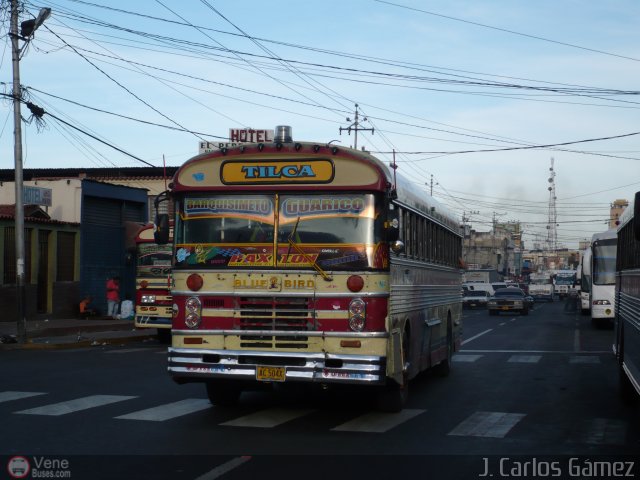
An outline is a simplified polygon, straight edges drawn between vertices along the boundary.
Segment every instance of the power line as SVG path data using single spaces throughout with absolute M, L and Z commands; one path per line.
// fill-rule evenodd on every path
M 574 48 L 610 56 L 621 58 L 638 62 L 640 59 L 635 58 L 604 51 L 550 39 L 538 36 L 523 33 L 512 30 L 502 28 L 462 19 L 446 15 L 436 13 L 383 0 L 373 0 L 377 2 L 397 7 L 415 11 L 443 18 L 494 30 L 508 33 L 525 37 Z

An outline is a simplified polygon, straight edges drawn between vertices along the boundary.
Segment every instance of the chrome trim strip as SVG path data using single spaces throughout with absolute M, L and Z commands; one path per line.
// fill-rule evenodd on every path
M 171 334 L 175 335 L 188 336 L 206 335 L 241 336 L 296 336 L 319 337 L 336 337 L 359 338 L 388 338 L 388 332 L 346 332 L 307 331 L 295 330 L 291 331 L 273 330 L 181 330 L 173 329 Z
M 302 292 L 286 291 L 277 291 L 279 292 L 257 290 L 247 289 L 242 290 L 224 291 L 217 290 L 215 291 L 200 290 L 196 292 L 180 290 L 173 290 L 171 295 L 207 296 L 211 298 L 220 297 L 244 297 L 248 296 L 255 297 L 297 297 L 320 298 L 352 297 L 356 296 L 369 298 L 374 297 L 388 297 L 390 292 L 361 292 L 355 293 L 351 292 L 345 293 L 321 293 L 310 289 Z
M 380 362 L 384 357 L 369 355 L 341 354 L 305 352 L 281 352 L 246 350 L 213 350 L 189 348 L 184 348 L 168 347 L 168 352 L 170 356 L 172 353 L 190 356 L 197 355 L 219 355 L 222 357 L 235 357 L 239 356 L 260 357 L 274 357 L 285 358 L 308 359 L 308 361 L 314 361 L 327 359 L 338 360 L 360 363 Z

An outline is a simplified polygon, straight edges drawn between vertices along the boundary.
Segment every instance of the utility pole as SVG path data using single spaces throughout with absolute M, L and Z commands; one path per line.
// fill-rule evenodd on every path
M 11 0 L 10 34 L 12 47 L 13 89 L 12 93 L 14 113 L 14 153 L 15 175 L 15 210 L 14 215 L 15 231 L 16 276 L 17 302 L 16 306 L 17 314 L 17 339 L 19 343 L 26 343 L 27 339 L 26 316 L 25 245 L 23 187 L 23 167 L 22 156 L 21 109 L 22 91 L 20 81 L 19 64 L 21 52 L 18 39 L 28 42 L 35 31 L 51 13 L 50 7 L 41 9 L 37 18 L 22 22 L 20 34 L 18 31 L 19 0 Z
M 373 135 L 374 131 L 374 128 L 360 128 L 361 123 L 360 123 L 359 119 L 358 104 L 355 104 L 355 120 L 352 124 L 347 127 L 340 127 L 339 129 L 340 135 L 344 129 L 346 131 L 350 134 L 353 129 L 354 133 L 354 149 L 357 149 L 357 145 L 358 131 L 370 131 Z M 347 116 L 346 121 L 350 122 L 352 120 Z M 365 116 L 362 121 L 368 121 Z
M 15 210 L 14 214 L 15 224 L 16 281 L 17 293 L 17 339 L 19 343 L 26 343 L 26 324 L 25 307 L 26 303 L 25 286 L 25 249 L 24 226 L 23 183 L 21 127 L 21 104 L 22 92 L 20 82 L 19 66 L 20 54 L 18 28 L 18 0 L 11 0 L 11 22 L 10 33 L 12 48 L 13 86 L 14 128 L 14 153 L 15 175 Z
M 462 221 L 463 225 L 463 239 L 466 240 L 467 236 L 467 223 L 470 219 L 470 216 L 475 214 L 479 214 L 479 211 L 472 211 L 468 212 L 468 217 L 466 211 L 463 211 Z M 471 248 L 471 234 L 470 230 L 468 236 L 469 240 L 467 249 L 467 254 L 465 255 L 464 256 L 465 264 L 468 257 L 468 250 Z M 474 256 L 474 261 L 475 259 L 475 254 Z

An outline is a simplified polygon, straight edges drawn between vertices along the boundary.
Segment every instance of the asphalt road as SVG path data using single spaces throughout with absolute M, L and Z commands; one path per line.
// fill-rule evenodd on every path
M 159 345 L 111 347 L 47 351 L 0 351 L 0 454 L 5 465 L 15 456 L 24 456 L 34 470 L 37 459 L 67 460 L 71 478 L 382 478 L 421 473 L 420 478 L 475 478 L 484 474 L 502 478 L 543 478 L 519 476 L 521 466 L 512 461 L 530 462 L 528 469 L 548 469 L 557 478 L 577 478 L 572 474 L 606 455 L 637 455 L 640 450 L 640 408 L 623 403 L 618 397 L 616 364 L 611 349 L 613 330 L 595 329 L 588 318 L 566 308 L 564 302 L 538 304 L 528 316 L 505 314 L 490 317 L 485 310 L 465 310 L 463 350 L 454 356 L 454 370 L 447 379 L 426 373 L 411 383 L 409 404 L 401 414 L 383 414 L 374 410 L 373 397 L 368 389 L 323 392 L 300 389 L 244 393 L 238 406 L 229 408 L 211 407 L 201 384 L 176 385 L 167 376 L 165 349 Z M 640 476 L 640 466 L 633 464 L 636 477 Z M 636 457 L 615 457 L 620 461 L 628 460 Z

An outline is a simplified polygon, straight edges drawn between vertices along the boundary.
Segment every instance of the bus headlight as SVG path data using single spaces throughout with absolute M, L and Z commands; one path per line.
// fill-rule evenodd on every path
M 611 305 L 610 301 L 608 300 L 594 300 L 593 303 L 593 305 Z
M 201 321 L 201 315 L 202 311 L 200 298 L 196 297 L 189 297 L 185 302 L 186 315 L 185 318 L 185 325 L 189 328 L 195 329 L 200 325 Z
M 201 308 L 201 303 L 198 297 L 191 297 L 187 299 L 185 303 L 185 307 L 189 312 L 194 313 L 198 313 L 199 315 Z
M 200 325 L 201 321 L 201 317 L 197 314 L 193 313 L 189 313 L 185 318 L 185 325 L 189 328 L 195 329 L 196 328 Z
M 364 301 L 360 298 L 356 298 L 351 301 L 349 305 L 349 326 L 351 330 L 359 332 L 363 330 L 365 326 L 366 320 L 365 321 L 366 313 L 366 305 Z
M 142 295 L 140 300 L 141 304 L 154 304 L 156 301 L 156 296 L 154 295 Z

